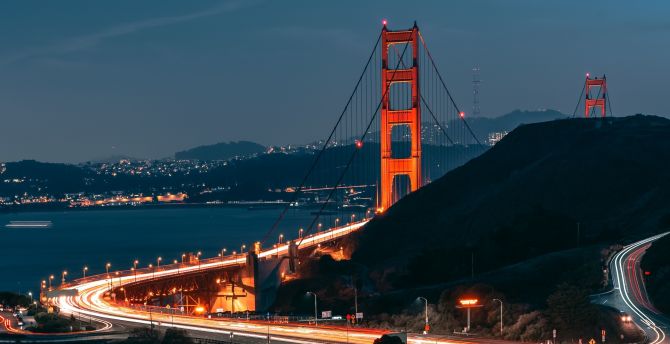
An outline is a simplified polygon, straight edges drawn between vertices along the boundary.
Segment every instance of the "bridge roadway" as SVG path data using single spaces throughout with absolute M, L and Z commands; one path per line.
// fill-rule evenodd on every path
M 145 269 L 119 272 L 118 278 L 115 273 L 97 275 L 73 281 L 59 288 L 59 290 L 77 290 L 77 296 L 61 296 L 50 298 L 50 302 L 59 307 L 64 314 L 78 314 L 105 320 L 114 324 L 114 330 L 121 328 L 155 326 L 162 328 L 174 327 L 186 330 L 194 336 L 229 341 L 232 333 L 235 343 L 267 343 L 269 337 L 273 343 L 295 343 L 299 344 L 322 343 L 371 343 L 387 331 L 371 329 L 301 324 L 283 324 L 260 321 L 211 319 L 204 317 L 168 314 L 144 311 L 107 301 L 103 296 L 108 290 L 111 275 L 116 287 L 137 281 L 143 281 L 173 276 L 180 273 L 219 268 L 231 265 L 245 264 L 247 258 L 242 254 L 204 260 L 199 264 L 185 266 L 182 264 L 162 266 L 160 271 Z M 328 241 L 343 237 L 363 227 L 368 220 L 364 220 L 304 237 L 297 249 L 307 249 Z M 470 339 L 465 340 L 436 336 L 425 336 L 417 334 L 409 334 L 409 343 L 490 343 L 498 341 Z M 259 258 L 288 253 L 288 243 L 271 249 L 265 250 L 258 254 Z

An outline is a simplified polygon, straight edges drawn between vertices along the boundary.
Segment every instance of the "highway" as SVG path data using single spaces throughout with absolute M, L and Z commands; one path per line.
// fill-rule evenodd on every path
M 666 332 L 670 321 L 656 310 L 649 300 L 644 284 L 643 274 L 640 268 L 641 257 L 654 241 L 668 234 L 664 233 L 634 243 L 626 246 L 612 257 L 609 266 L 612 282 L 612 289 L 605 293 L 594 295 L 594 302 L 600 304 L 611 306 L 631 316 L 633 321 L 645 332 L 648 342 L 652 344 L 670 343 Z

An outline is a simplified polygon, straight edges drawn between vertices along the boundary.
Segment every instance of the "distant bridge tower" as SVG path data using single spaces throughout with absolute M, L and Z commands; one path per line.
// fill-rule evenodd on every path
M 585 88 L 585 117 L 589 117 L 591 112 L 593 108 L 598 107 L 600 108 L 601 116 L 604 117 L 606 116 L 606 106 L 607 90 L 606 77 L 604 74 L 602 78 L 594 77 L 596 78 L 590 78 L 590 74 L 588 72 L 586 75 Z M 591 88 L 598 87 L 599 89 L 594 99 L 591 96 Z
M 381 40 L 382 58 L 381 84 L 382 88 L 381 129 L 380 145 L 381 149 L 381 179 L 379 212 L 384 211 L 390 207 L 399 195 L 394 195 L 396 176 L 408 176 L 410 191 L 414 191 L 421 186 L 421 125 L 418 54 L 419 33 L 416 22 L 411 30 L 392 31 L 388 30 L 384 21 Z M 407 126 L 411 137 L 411 149 L 408 157 L 394 157 L 392 153 L 392 134 L 394 126 Z M 391 99 L 394 95 L 392 84 L 406 83 L 411 89 L 411 106 L 403 109 L 391 109 Z M 401 66 L 400 64 L 389 65 L 389 48 L 396 44 L 409 44 L 404 52 L 404 56 L 398 54 L 397 59 L 409 56 L 410 48 L 413 59 L 411 66 L 407 69 L 392 69 Z

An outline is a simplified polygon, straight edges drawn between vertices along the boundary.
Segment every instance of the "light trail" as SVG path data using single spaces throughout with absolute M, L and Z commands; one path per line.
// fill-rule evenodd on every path
M 618 285 L 618 291 L 621 298 L 628 307 L 640 320 L 643 324 L 647 326 L 655 336 L 649 344 L 659 344 L 666 341 L 666 335 L 662 327 L 656 324 L 649 314 L 644 310 L 654 312 L 654 310 L 648 308 L 643 301 L 642 294 L 639 281 L 637 281 L 636 271 L 637 265 L 634 263 L 652 242 L 668 234 L 667 232 L 637 242 L 626 246 L 613 257 L 613 272 L 616 278 L 616 290 Z M 636 300 L 641 304 L 640 307 L 631 299 L 631 292 Z M 633 265 L 629 265 L 632 260 Z
M 299 344 L 348 342 L 358 344 L 368 344 L 389 331 L 359 328 L 346 328 L 322 326 L 318 327 L 300 324 L 275 324 L 256 321 L 243 321 L 212 319 L 201 317 L 146 312 L 128 308 L 105 301 L 103 297 L 109 286 L 108 274 L 102 274 L 84 279 L 76 280 L 61 289 L 77 290 L 77 296 L 59 296 L 50 300 L 66 314 L 77 313 L 111 323 L 116 321 L 144 326 L 151 325 L 167 328 L 172 327 L 181 329 L 222 335 L 246 337 L 251 339 L 266 340 L 269 334 L 270 339 Z M 235 255 L 196 265 L 185 267 L 180 264 L 173 266 L 166 265 L 162 271 L 145 271 L 114 277 L 115 287 L 138 281 L 143 281 L 190 272 L 246 263 L 245 255 Z M 304 237 L 299 249 L 309 248 L 347 235 L 363 227 L 369 220 L 364 220 Z M 408 341 L 415 344 L 432 343 L 448 344 L 453 343 L 470 343 L 466 341 L 439 338 L 428 338 L 417 335 L 409 335 Z M 258 253 L 259 258 L 287 253 L 289 244 L 285 244 Z

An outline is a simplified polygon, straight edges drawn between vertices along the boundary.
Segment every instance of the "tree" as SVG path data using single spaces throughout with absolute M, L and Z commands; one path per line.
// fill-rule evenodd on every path
M 566 283 L 562 283 L 557 287 L 556 291 L 549 296 L 547 300 L 547 314 L 552 325 L 561 332 L 569 336 L 577 335 L 585 329 L 590 329 L 598 322 L 598 312 L 594 305 L 590 303 L 587 292 L 583 289 Z
M 166 330 L 162 343 L 163 344 L 193 344 L 193 340 L 188 336 L 186 331 L 181 329 L 176 329 L 170 328 Z

